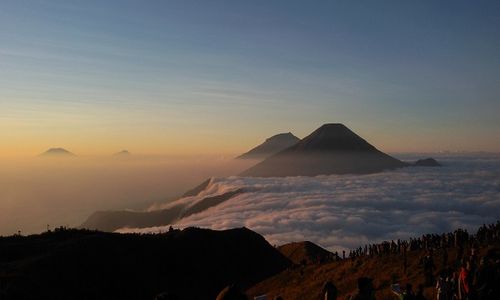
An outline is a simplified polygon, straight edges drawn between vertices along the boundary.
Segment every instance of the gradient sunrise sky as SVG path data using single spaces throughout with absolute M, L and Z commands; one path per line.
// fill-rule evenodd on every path
M 342 122 L 382 150 L 391 152 L 456 150 L 471 151 L 500 151 L 500 1 L 247 1 L 35 1 L 5 0 L 0 3 L 0 156 L 35 155 L 51 147 L 64 147 L 76 153 L 92 155 L 113 153 L 124 148 L 136 153 L 194 154 L 201 153 L 238 153 L 247 150 L 272 134 L 291 131 L 301 138 L 325 122 Z

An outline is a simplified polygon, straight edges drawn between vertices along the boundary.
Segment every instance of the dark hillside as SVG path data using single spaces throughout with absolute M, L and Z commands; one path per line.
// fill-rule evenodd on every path
M 341 259 L 342 255 L 330 262 L 315 264 L 297 264 L 278 274 L 256 285 L 247 291 L 248 296 L 253 296 L 267 294 L 269 299 L 279 295 L 288 300 L 297 300 L 320 299 L 322 288 L 325 282 L 330 281 L 334 283 L 339 291 L 340 299 L 348 299 L 357 292 L 357 280 L 361 277 L 368 277 L 373 279 L 376 299 L 398 299 L 391 289 L 391 284 L 400 284 L 402 288 L 408 283 L 412 284 L 415 291 L 420 284 L 424 284 L 424 294 L 427 299 L 436 299 L 436 292 L 435 285 L 440 273 L 445 270 L 451 276 L 460 270 L 459 266 L 461 262 L 467 262 L 476 267 L 471 278 L 472 286 L 479 294 L 480 287 L 484 286 L 479 275 L 482 271 L 481 261 L 487 259 L 492 270 L 485 278 L 490 281 L 489 288 L 493 290 L 491 295 L 482 299 L 500 299 L 500 240 L 500 222 L 486 227 L 481 227 L 475 235 L 470 235 L 466 232 L 461 230 L 441 235 L 425 235 L 419 238 L 408 241 L 400 241 L 399 247 L 397 241 L 372 245 L 354 250 L 346 254 L 346 259 Z M 434 268 L 430 269 L 432 284 L 427 283 L 426 271 L 424 262 L 429 254 L 432 260 Z
M 68 230 L 64 229 L 38 235 L 4 237 L 0 238 L 0 294 L 7 299 L 153 299 L 155 295 L 166 291 L 177 294 L 182 299 L 214 299 L 219 291 L 229 284 L 236 283 L 245 288 L 281 271 L 289 265 L 289 261 L 265 241 L 263 237 L 245 228 L 220 231 L 192 228 L 181 230 L 173 230 L 167 233 L 154 235 L 122 234 L 108 233 L 83 230 Z
M 334 254 L 319 246 L 309 241 L 305 241 L 303 242 L 294 242 L 283 245 L 278 247 L 278 250 L 286 257 L 296 264 L 313 264 L 326 262 L 334 259 Z

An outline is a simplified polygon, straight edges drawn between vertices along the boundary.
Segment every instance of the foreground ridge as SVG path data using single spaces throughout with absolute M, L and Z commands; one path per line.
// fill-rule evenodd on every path
M 305 259 L 282 272 L 258 284 L 247 291 L 248 295 L 253 296 L 265 294 L 271 298 L 279 295 L 284 299 L 318 299 L 323 296 L 325 284 L 334 284 L 336 292 L 341 299 L 349 299 L 356 295 L 359 283 L 371 285 L 371 292 L 378 299 L 396 299 L 395 294 L 402 296 L 408 289 L 425 297 L 419 299 L 436 299 L 437 294 L 446 292 L 450 295 L 458 295 L 458 277 L 468 274 L 470 297 L 474 294 L 481 299 L 500 299 L 500 288 L 497 283 L 500 279 L 500 220 L 496 224 L 482 225 L 475 234 L 471 234 L 466 230 L 458 229 L 452 232 L 440 234 L 425 234 L 420 237 L 403 240 L 394 240 L 362 246 L 347 252 L 334 252 L 327 256 L 310 257 L 309 262 Z M 455 282 L 454 286 L 445 285 L 446 282 Z
M 168 295 L 177 299 L 214 299 L 220 291 L 220 299 L 227 299 L 224 295 L 256 296 L 266 294 L 268 299 L 279 296 L 283 299 L 317 299 L 326 292 L 337 294 L 345 300 L 358 293 L 357 286 L 381 299 L 394 299 L 394 294 L 401 294 L 415 287 L 428 299 L 435 298 L 436 293 L 444 288 L 442 283 L 457 279 L 460 273 L 468 272 L 471 280 L 469 291 L 482 295 L 487 291 L 489 296 L 479 299 L 497 299 L 499 291 L 498 281 L 500 273 L 500 221 L 494 224 L 481 226 L 474 235 L 462 229 L 442 234 L 426 234 L 418 238 L 390 241 L 363 246 L 346 253 L 331 253 L 309 242 L 297 243 L 291 251 L 284 246 L 275 248 L 268 244 L 262 236 L 246 228 L 240 228 L 221 231 L 193 228 L 181 230 L 170 228 L 167 232 L 156 234 L 129 234 L 107 233 L 97 231 L 60 228 L 37 235 L 0 237 L 0 280 L 2 287 L 9 286 L 1 294 L 8 298 L 31 299 L 33 293 L 42 298 L 63 298 L 68 294 L 77 299 L 117 298 L 130 299 L 153 299 L 155 295 Z M 311 260 L 302 260 L 295 255 L 293 264 L 286 256 L 293 256 L 302 245 L 307 249 L 306 254 Z M 447 292 L 457 293 L 456 287 L 452 287 Z
M 153 235 L 106 233 L 97 231 L 59 228 L 39 235 L 0 237 L 0 294 L 7 299 L 84 299 L 154 299 L 154 296 L 166 291 L 180 295 L 181 299 L 215 299 L 218 292 L 228 285 L 237 282 L 243 288 L 247 288 L 262 280 L 287 268 L 291 263 L 258 234 L 245 228 L 239 228 L 221 231 L 196 228 L 189 228 L 182 230 L 171 229 L 167 232 Z

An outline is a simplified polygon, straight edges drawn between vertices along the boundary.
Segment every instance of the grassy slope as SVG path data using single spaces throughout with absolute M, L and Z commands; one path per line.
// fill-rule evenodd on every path
M 409 283 L 413 284 L 415 290 L 418 285 L 424 282 L 423 269 L 419 262 L 425 254 L 425 250 L 408 251 L 408 268 L 406 274 L 403 273 L 403 255 L 392 255 L 358 258 L 354 260 L 348 259 L 319 265 L 295 266 L 267 279 L 248 290 L 247 294 L 252 297 L 258 295 L 267 294 L 271 300 L 275 295 L 280 295 L 286 300 L 299 299 L 303 300 L 312 299 L 319 299 L 323 283 L 330 280 L 339 288 L 340 299 L 345 299 L 356 292 L 358 278 L 364 276 L 373 278 L 377 299 L 398 299 L 390 290 L 390 284 L 398 282 L 402 285 Z M 437 249 L 434 255 L 434 262 L 436 266 L 436 275 L 442 267 L 442 250 Z M 434 287 L 426 287 L 424 294 L 427 299 L 436 299 Z M 448 249 L 448 262 L 450 266 L 454 263 L 456 255 L 456 249 Z M 482 248 L 479 255 L 484 255 L 488 249 Z M 495 245 L 497 249 L 500 245 Z

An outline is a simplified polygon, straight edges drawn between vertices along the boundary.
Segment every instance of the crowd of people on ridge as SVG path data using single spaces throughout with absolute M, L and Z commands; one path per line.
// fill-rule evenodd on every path
M 398 283 L 391 285 L 391 290 L 395 295 L 394 299 L 405 300 L 428 300 L 424 295 L 424 287 L 435 287 L 436 300 L 495 300 L 500 299 L 500 248 L 492 249 L 480 258 L 478 253 L 481 247 L 500 244 L 500 221 L 494 224 L 484 225 L 479 228 L 476 234 L 471 234 L 466 230 L 459 229 L 450 233 L 440 234 L 426 234 L 419 238 L 412 238 L 408 241 L 400 240 L 368 245 L 352 250 L 346 258 L 344 253 L 341 258 L 338 253 L 334 253 L 330 260 L 340 260 L 347 259 L 356 260 L 357 258 L 387 255 L 401 255 L 405 258 L 408 251 L 425 251 L 425 255 L 418 261 L 425 279 L 423 283 L 419 283 L 415 292 L 411 283 L 407 283 L 402 289 Z M 375 300 L 375 289 L 373 285 L 373 279 L 366 277 L 360 277 L 357 283 L 358 289 L 356 294 L 347 296 L 346 300 Z M 231 285 L 220 292 L 215 300 L 248 300 L 248 297 L 235 286 Z M 320 300 L 337 300 L 339 291 L 332 281 L 326 281 L 321 292 Z M 157 295 L 157 300 L 168 300 L 179 299 L 170 294 L 164 294 Z M 434 260 L 436 253 L 442 254 L 439 272 Z M 448 250 L 455 249 L 456 257 L 449 264 Z M 272 300 L 264 295 L 254 298 L 254 300 Z M 407 262 L 404 258 L 403 273 L 407 271 Z M 273 300 L 284 300 L 283 296 L 275 296 Z

